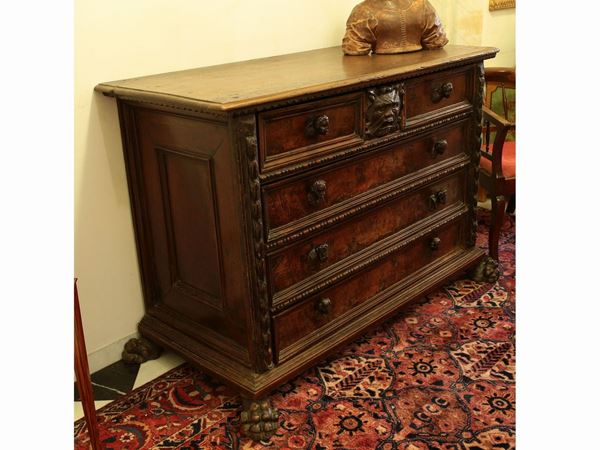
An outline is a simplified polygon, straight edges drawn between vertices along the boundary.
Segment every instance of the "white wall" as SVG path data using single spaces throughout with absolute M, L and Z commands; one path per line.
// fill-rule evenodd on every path
M 96 370 L 118 359 L 122 341 L 136 332 L 136 326 L 143 314 L 143 305 L 115 101 L 93 92 L 94 86 L 100 82 L 332 46 L 340 43 L 347 17 L 356 0 L 300 0 L 292 1 L 270 0 L 125 0 L 77 0 L 75 6 L 75 274 L 79 279 L 78 285 L 91 370 Z
M 93 92 L 94 86 L 101 82 L 338 45 L 343 35 L 346 19 L 357 0 L 125 0 L 77 0 L 75 6 L 75 276 L 79 278 L 78 285 L 91 371 L 96 370 L 119 359 L 123 341 L 136 332 L 136 326 L 143 314 L 143 305 L 115 101 Z M 482 27 L 474 26 L 467 37 L 458 32 L 457 25 L 463 23 L 466 9 L 454 11 L 452 0 L 435 0 L 452 43 L 501 45 L 497 30 L 488 31 L 485 27 L 499 24 L 498 15 L 492 17 L 487 11 L 487 0 L 470 0 L 468 6 L 486 4 L 481 12 Z M 514 56 L 514 40 L 505 46 Z M 476 34 L 481 42 L 467 42 Z
M 515 8 L 492 11 L 489 11 L 489 0 L 430 0 L 438 12 L 446 29 L 450 44 L 491 46 L 501 48 L 495 59 L 485 61 L 485 66 L 515 67 Z

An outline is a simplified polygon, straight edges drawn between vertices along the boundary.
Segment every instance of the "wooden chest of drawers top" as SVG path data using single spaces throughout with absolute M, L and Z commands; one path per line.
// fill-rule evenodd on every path
M 228 111 L 249 108 L 315 94 L 321 94 L 328 90 L 349 88 L 356 89 L 360 84 L 389 77 L 418 76 L 435 70 L 439 67 L 450 67 L 454 64 L 463 64 L 493 57 L 499 50 L 495 48 L 448 45 L 441 50 L 417 52 L 397 55 L 374 55 L 362 57 L 344 56 L 340 46 L 285 55 L 150 76 L 99 84 L 96 89 L 106 94 L 125 98 L 130 97 L 155 103 L 167 102 L 184 108 L 191 112 L 195 109 L 218 111 Z

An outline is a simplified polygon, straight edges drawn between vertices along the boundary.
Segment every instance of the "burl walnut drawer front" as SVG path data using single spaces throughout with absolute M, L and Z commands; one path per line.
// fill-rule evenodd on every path
M 415 120 L 410 119 L 415 119 L 422 115 L 432 113 L 437 110 L 464 102 L 470 102 L 469 87 L 469 81 L 472 71 L 463 69 L 460 71 L 450 71 L 419 78 L 414 80 L 407 81 L 405 88 L 406 93 L 405 102 L 407 125 L 409 128 Z
M 326 333 L 323 327 L 366 302 L 372 301 L 374 297 L 401 281 L 406 277 L 440 258 L 451 253 L 462 246 L 464 240 L 462 231 L 465 224 L 465 215 L 461 217 L 430 232 L 407 243 L 367 269 L 333 287 L 327 289 L 275 317 L 274 322 L 276 349 L 281 361 L 290 357 L 301 348 L 293 352 L 284 350 L 303 338 L 310 342 L 309 336 L 314 333 Z
M 267 262 L 269 269 L 271 294 L 274 294 L 307 278 L 391 235 L 431 215 L 456 206 L 464 201 L 466 173 L 463 169 L 451 176 L 427 185 L 416 191 L 412 191 L 381 206 L 335 226 L 318 234 L 313 234 L 310 238 L 268 255 Z
M 351 198 L 415 172 L 456 156 L 466 151 L 465 147 L 468 124 L 464 122 L 434 132 L 408 142 L 397 143 L 383 148 L 364 157 L 338 164 L 332 168 L 321 170 L 295 179 L 266 186 L 263 191 L 263 197 L 266 213 L 266 222 L 270 241 L 279 233 L 279 228 L 336 205 Z
M 322 154 L 346 146 L 362 143 L 363 127 L 362 110 L 363 94 L 360 92 L 275 110 L 259 114 L 258 126 L 259 130 L 261 165 L 265 170 L 290 163 L 309 159 L 317 154 Z

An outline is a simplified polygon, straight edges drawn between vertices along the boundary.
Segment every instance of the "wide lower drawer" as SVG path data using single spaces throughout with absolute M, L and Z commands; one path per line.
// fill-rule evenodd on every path
M 463 246 L 467 215 L 463 215 L 458 218 L 431 231 L 427 231 L 408 239 L 390 254 L 356 275 L 320 292 L 316 295 L 274 317 L 275 349 L 280 361 L 288 358 L 303 349 L 298 347 L 293 351 L 285 350 L 298 341 L 316 333 L 326 334 L 325 330 L 334 326 L 333 322 L 384 291 L 413 273 Z
M 263 199 L 269 240 L 297 228 L 339 204 L 368 191 L 461 154 L 467 152 L 466 146 L 469 123 L 466 121 L 443 128 L 406 142 L 397 143 L 384 147 L 365 156 L 349 161 L 284 182 L 274 183 L 263 188 Z
M 310 238 L 267 255 L 267 262 L 269 269 L 269 286 L 273 295 L 357 253 L 375 243 L 433 214 L 456 206 L 464 201 L 466 173 L 463 169 L 450 176 L 426 185 L 416 190 L 411 191 L 377 208 L 368 211 L 318 234 L 313 234 Z
M 419 117 L 428 114 L 434 115 L 438 110 L 465 102 L 470 102 L 470 82 L 472 70 L 459 69 L 459 70 L 445 72 L 422 77 L 414 80 L 407 81 L 406 86 L 406 101 L 405 105 L 406 113 L 406 126 L 409 127 L 416 122 L 420 122 Z

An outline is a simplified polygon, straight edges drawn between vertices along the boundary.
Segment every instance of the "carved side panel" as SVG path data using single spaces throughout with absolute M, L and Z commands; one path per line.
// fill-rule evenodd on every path
M 473 144 L 471 154 L 471 161 L 473 176 L 469 194 L 470 202 L 470 212 L 472 224 L 468 238 L 468 246 L 475 246 L 476 241 L 477 219 L 476 215 L 477 201 L 477 195 L 479 180 L 481 146 L 482 120 L 483 116 L 482 109 L 484 93 L 485 75 L 483 63 L 478 63 L 476 67 L 474 78 L 474 89 L 473 104 L 474 108 L 473 115 Z
M 155 151 L 159 173 L 158 177 L 161 187 L 161 194 L 165 227 L 165 242 L 167 247 L 168 265 L 173 294 L 180 295 L 222 311 L 223 309 L 222 245 L 219 229 L 218 201 L 216 195 L 216 182 L 214 170 L 214 155 L 204 154 L 197 152 L 177 150 L 157 146 Z M 199 189 L 191 190 L 186 187 L 196 185 Z M 169 304 L 170 294 L 165 297 L 165 302 Z
M 261 193 L 259 177 L 258 147 L 256 133 L 256 123 L 254 115 L 240 117 L 237 122 L 238 144 L 240 148 L 243 168 L 245 172 L 247 216 L 251 223 L 250 243 L 252 251 L 251 265 L 254 272 L 252 289 L 255 301 L 253 306 L 254 324 L 252 338 L 253 342 L 255 367 L 258 372 L 267 371 L 273 364 L 270 311 L 265 260 L 266 249 L 264 237 L 264 230 L 262 216 Z
M 402 99 L 404 96 L 404 88 L 402 84 L 376 87 L 368 90 L 367 95 L 368 100 L 366 114 L 366 134 L 367 138 L 381 137 L 394 132 L 399 131 L 401 119 L 400 113 L 402 108 Z

